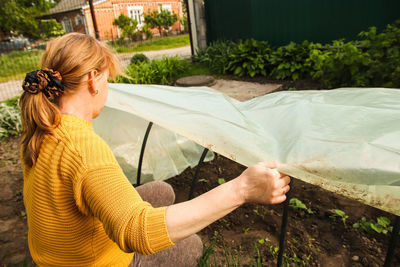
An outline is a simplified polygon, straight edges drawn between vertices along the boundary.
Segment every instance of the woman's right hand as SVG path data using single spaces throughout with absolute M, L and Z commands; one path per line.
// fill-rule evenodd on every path
M 236 180 L 239 192 L 239 195 L 242 199 L 243 203 L 250 202 L 269 204 L 278 204 L 286 200 L 286 194 L 290 189 L 289 185 L 290 179 L 287 175 L 279 173 L 275 168 L 279 167 L 277 162 L 260 162 L 246 169 Z

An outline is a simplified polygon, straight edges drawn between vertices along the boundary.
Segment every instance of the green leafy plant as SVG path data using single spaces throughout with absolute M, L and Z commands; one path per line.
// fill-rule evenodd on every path
M 249 39 L 239 43 L 238 46 L 234 47 L 229 55 L 229 62 L 226 68 L 229 72 L 240 77 L 243 76 L 248 76 L 253 77 L 257 75 L 261 75 L 266 76 L 270 71 L 271 63 L 270 65 L 271 48 L 267 42 L 257 41 L 253 39 Z
M 259 239 L 258 242 L 260 244 L 265 244 L 271 241 L 267 238 L 263 238 L 265 239 Z
M 335 40 L 332 45 L 323 50 L 318 49 L 319 46 L 310 51 L 310 55 L 306 62 L 306 66 L 311 68 L 310 74 L 313 79 L 319 81 L 328 88 L 347 86 L 354 86 L 361 87 L 369 85 L 369 79 L 366 74 L 369 67 L 372 62 L 369 54 L 362 51 L 355 43 L 351 42 L 346 43 L 342 40 Z
M 139 62 L 136 64 L 130 64 L 126 72 L 126 76 L 119 76 L 115 81 L 121 83 L 140 84 L 153 84 L 172 85 L 180 73 L 184 72 L 188 65 L 188 62 L 177 57 L 163 57 L 165 58 L 152 60 L 148 62 Z
M 296 210 L 301 209 L 301 210 L 305 210 L 308 214 L 313 214 L 314 212 L 309 208 L 307 208 L 307 207 L 303 202 L 296 198 L 291 198 L 289 202 L 289 206 Z
M 310 260 L 311 256 L 312 255 L 309 255 L 304 259 L 300 257 L 297 256 L 296 253 L 293 253 L 293 255 L 287 255 L 285 252 L 283 256 L 284 257 L 284 261 L 288 267 L 289 266 L 292 264 L 293 264 L 296 266 L 304 266 L 308 265 L 306 263 Z
M 339 218 L 340 218 L 344 225 L 345 227 L 346 225 L 346 220 L 349 216 L 343 211 L 338 209 L 334 209 L 330 211 L 333 213 L 333 214 L 328 217 L 332 219 L 332 220 L 336 222 L 336 219 Z
M 229 56 L 234 49 L 236 48 L 237 44 L 231 41 L 218 41 L 211 44 L 206 48 L 201 50 L 197 50 L 195 56 L 194 54 L 192 58 L 194 62 L 199 62 L 207 65 L 212 72 L 218 74 L 226 74 L 227 70 L 226 67 L 229 62 Z
M 370 27 L 368 31 L 363 31 L 358 35 L 363 39 L 360 43 L 371 57 L 371 61 L 370 67 L 367 71 L 367 74 L 370 78 L 370 82 L 371 86 L 400 87 L 400 67 L 398 63 L 400 60 L 400 20 L 395 21 L 392 25 L 388 25 L 380 34 L 375 27 Z
M 218 184 L 222 185 L 222 184 L 226 183 L 225 179 L 223 178 L 218 178 Z
M 289 78 L 293 80 L 303 79 L 309 75 L 309 67 L 305 63 L 309 56 L 310 50 L 313 46 L 306 41 L 304 41 L 303 44 L 297 44 L 293 42 L 285 46 L 278 47 L 275 51 L 273 51 L 268 61 L 272 64 L 273 68 L 270 74 L 271 78 L 280 79 L 280 80 Z
M 265 214 L 264 214 L 260 212 L 259 211 L 258 209 L 254 209 L 253 212 L 258 216 L 262 218 L 264 218 Z
M 12 136 L 19 135 L 21 131 L 22 127 L 21 118 L 21 114 L 20 109 L 18 105 L 18 97 L 0 103 L 0 139 Z
M 139 62 L 148 62 L 149 60 L 149 58 L 145 55 L 141 53 L 140 53 L 133 55 L 130 61 L 131 64 L 137 64 Z
M 376 224 L 375 222 L 368 222 L 365 217 L 362 217 L 360 221 L 360 222 L 353 224 L 354 229 L 355 228 L 359 228 L 363 229 L 366 233 L 373 234 L 374 232 L 379 233 L 381 233 L 386 235 L 388 232 L 392 232 L 393 228 L 390 224 L 390 220 L 386 217 L 379 217 L 378 216 Z

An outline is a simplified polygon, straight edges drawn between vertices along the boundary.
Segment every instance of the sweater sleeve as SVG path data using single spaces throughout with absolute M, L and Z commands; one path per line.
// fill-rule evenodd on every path
M 97 167 L 87 171 L 75 189 L 80 191 L 75 193 L 75 196 L 82 194 L 79 198 L 83 201 L 92 214 L 101 221 L 106 232 L 110 239 L 117 243 L 122 250 L 126 252 L 138 252 L 145 255 L 151 254 L 174 245 L 169 237 L 166 225 L 165 217 L 166 207 L 154 208 L 148 203 L 143 201 L 140 196 L 134 188 L 129 182 L 118 165 L 111 164 L 105 166 Z

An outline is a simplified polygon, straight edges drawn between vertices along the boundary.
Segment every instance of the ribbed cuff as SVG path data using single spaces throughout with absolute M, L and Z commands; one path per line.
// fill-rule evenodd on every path
M 168 248 L 174 245 L 169 236 L 166 224 L 166 211 L 167 207 L 163 207 L 159 208 L 154 208 L 147 211 L 146 217 L 147 223 L 146 222 L 147 227 L 146 232 L 151 251 L 154 253 Z

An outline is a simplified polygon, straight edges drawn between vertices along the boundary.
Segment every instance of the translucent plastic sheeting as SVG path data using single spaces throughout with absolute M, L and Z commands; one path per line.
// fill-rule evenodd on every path
M 400 216 L 400 89 L 366 88 L 339 89 L 326 91 L 291 91 L 273 93 L 244 102 L 237 101 L 223 94 L 206 87 L 190 88 L 181 88 L 165 86 L 110 84 L 109 98 L 106 104 L 106 109 L 94 125 L 96 129 L 114 149 L 118 156 L 119 149 L 126 151 L 125 159 L 133 159 L 131 166 L 136 166 L 138 153 L 147 122 L 137 123 L 138 117 L 151 121 L 165 129 L 182 136 L 246 166 L 262 161 L 276 160 L 284 164 L 279 170 L 291 176 Z M 158 177 L 157 170 L 159 166 L 168 166 L 164 152 L 154 152 L 152 163 L 154 179 L 164 179 L 165 175 Z M 177 149 L 168 153 L 168 160 L 173 162 Z M 157 140 L 162 145 L 163 139 L 160 135 Z
M 190 140 L 157 125 L 153 124 L 149 135 L 147 141 L 142 163 L 141 176 L 141 183 L 157 180 L 163 180 L 177 175 L 184 171 L 187 167 L 193 167 L 197 165 L 204 148 Z M 105 106 L 99 118 L 93 121 L 93 125 L 95 132 L 101 136 L 111 148 L 118 162 L 131 183 L 137 184 L 137 171 L 141 148 L 149 121 L 130 113 Z M 214 154 L 210 151 L 206 156 L 205 161 L 209 161 L 213 159 Z

